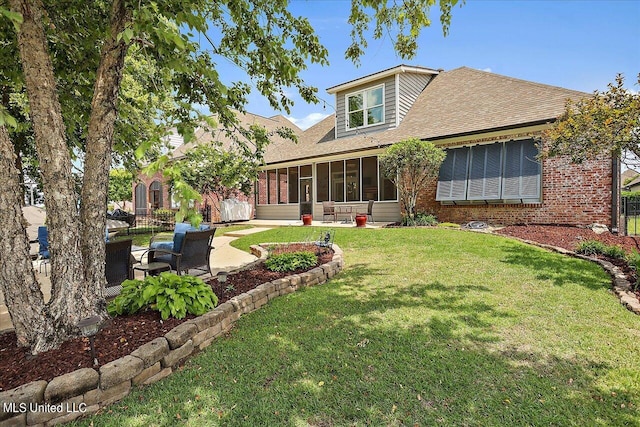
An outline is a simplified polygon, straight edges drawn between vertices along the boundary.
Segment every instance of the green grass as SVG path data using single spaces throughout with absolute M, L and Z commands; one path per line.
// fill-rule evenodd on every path
M 626 222 L 627 227 L 626 229 L 628 234 L 631 235 L 640 235 L 640 216 L 628 216 Z
M 640 425 L 640 318 L 624 308 L 610 291 L 610 278 L 595 264 L 563 256 L 497 236 L 443 229 L 353 229 L 336 230 L 336 242 L 345 252 L 346 269 L 328 283 L 275 299 L 262 309 L 241 318 L 231 332 L 188 362 L 183 370 L 160 382 L 139 390 L 105 410 L 105 414 L 84 420 L 84 425 L 153 426 L 259 426 L 441 425 L 450 426 L 607 426 Z M 236 240 L 234 244 L 242 248 L 260 242 L 304 240 L 319 229 L 292 227 L 275 229 Z
M 143 233 L 132 233 L 128 235 L 124 232 L 118 234 L 113 240 L 132 239 L 133 241 L 132 245 L 143 247 L 149 247 L 149 243 L 152 236 L 159 236 L 171 241 L 173 234 L 170 230 L 169 232 L 157 232 L 153 233 L 149 232 Z M 232 232 L 245 229 L 252 228 L 252 225 L 232 225 L 234 226 L 220 227 L 216 231 L 216 236 L 220 236 L 226 233 Z

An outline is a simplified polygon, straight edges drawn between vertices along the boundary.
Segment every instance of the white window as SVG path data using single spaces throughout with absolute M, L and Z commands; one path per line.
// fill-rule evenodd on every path
M 384 84 L 373 88 L 346 95 L 346 117 L 348 130 L 375 125 L 384 122 Z

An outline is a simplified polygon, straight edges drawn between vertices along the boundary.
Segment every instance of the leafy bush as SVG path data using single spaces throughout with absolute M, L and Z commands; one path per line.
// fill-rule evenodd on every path
M 265 265 L 270 271 L 279 272 L 283 272 L 294 271 L 300 269 L 304 269 L 312 267 L 317 264 L 317 257 L 313 252 L 303 251 L 297 252 L 283 253 L 271 256 L 265 261 Z
M 626 256 L 624 249 L 619 246 L 611 245 L 607 245 L 599 241 L 595 240 L 586 240 L 579 243 L 576 249 L 576 252 L 586 255 L 603 255 L 611 258 L 624 259 Z
M 640 191 L 622 191 L 621 194 L 622 197 L 627 198 L 631 198 L 636 199 L 640 198 Z
M 143 280 L 127 280 L 123 282 L 121 293 L 106 307 L 110 315 L 133 314 L 144 308 L 149 308 L 160 312 L 162 319 L 166 319 L 170 316 L 180 319 L 184 318 L 186 314 L 201 315 L 214 308 L 218 304 L 218 299 L 209 285 L 205 284 L 201 279 L 190 276 L 179 276 L 172 273 L 165 272 L 157 276 L 148 276 Z
M 597 255 L 601 254 L 605 251 L 606 245 L 596 240 L 586 240 L 581 242 L 577 245 L 576 252 L 582 254 L 590 256 L 591 255 Z
M 169 209 L 163 208 L 162 208 L 154 210 L 154 215 L 159 219 L 165 221 L 170 221 L 174 219 L 175 217 L 175 212 Z
M 640 266 L 640 254 L 636 251 L 634 251 L 626 257 L 627 262 L 630 267 L 637 271 Z
M 605 245 L 605 248 L 602 254 L 610 258 L 621 259 L 625 259 L 626 255 L 626 253 L 622 247 L 618 246 L 609 246 Z
M 417 213 L 413 219 L 407 216 L 403 217 L 402 224 L 404 226 L 432 226 L 438 224 L 437 218 L 433 214 Z
M 640 254 L 636 251 L 634 251 L 626 257 L 626 260 L 629 266 L 636 271 L 636 276 L 637 276 L 640 266 Z M 635 291 L 640 289 L 640 278 L 636 278 L 636 282 L 633 287 Z

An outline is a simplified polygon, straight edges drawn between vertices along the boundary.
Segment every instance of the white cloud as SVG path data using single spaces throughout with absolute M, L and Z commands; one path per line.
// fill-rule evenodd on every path
M 302 118 L 286 117 L 286 118 L 302 129 L 305 130 L 315 124 L 322 120 L 331 114 L 319 113 L 312 113 Z
M 490 68 L 485 68 L 481 70 L 487 72 L 492 73 L 492 69 Z

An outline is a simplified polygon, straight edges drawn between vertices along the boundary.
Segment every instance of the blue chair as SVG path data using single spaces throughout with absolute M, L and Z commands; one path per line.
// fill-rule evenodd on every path
M 39 226 L 38 229 L 37 239 L 39 246 L 38 256 L 38 260 L 40 260 L 39 269 L 41 274 L 42 270 L 43 265 L 45 270 L 45 275 L 47 275 L 47 266 L 49 263 L 50 255 L 48 239 L 48 230 L 47 226 Z M 105 232 L 105 242 L 109 242 L 109 233 L 108 228 Z
M 38 229 L 37 240 L 39 244 L 38 258 L 40 261 L 39 270 L 41 273 L 43 264 L 45 268 L 45 276 L 47 273 L 47 265 L 49 261 L 50 256 L 48 238 L 48 230 L 46 226 L 39 226 Z
M 190 223 L 176 223 L 172 240 L 156 240 L 155 237 L 150 240 L 150 249 L 163 249 L 168 251 L 177 252 L 181 251 L 186 231 L 200 231 L 209 230 L 210 226 L 207 224 L 202 224 L 197 228 L 193 227 Z

